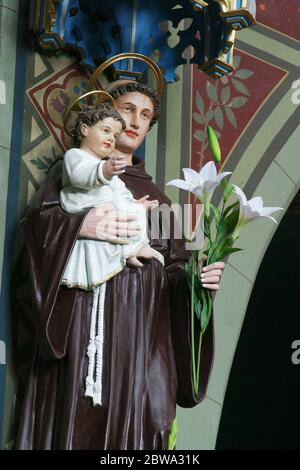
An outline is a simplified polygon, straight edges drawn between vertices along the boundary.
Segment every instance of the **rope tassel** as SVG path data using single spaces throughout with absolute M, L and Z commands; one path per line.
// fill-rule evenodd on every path
M 91 397 L 93 400 L 93 406 L 102 405 L 102 384 L 103 362 L 104 325 L 104 310 L 105 298 L 106 284 L 105 282 L 93 289 L 93 299 L 91 319 L 89 344 L 87 349 L 88 363 L 88 374 L 85 381 L 86 388 L 85 389 L 85 397 Z M 97 335 L 96 332 L 96 327 L 97 329 Z

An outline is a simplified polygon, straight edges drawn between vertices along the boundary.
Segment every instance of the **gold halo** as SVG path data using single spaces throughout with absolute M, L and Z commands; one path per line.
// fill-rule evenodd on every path
M 151 68 L 154 73 L 156 79 L 157 89 L 158 96 L 160 96 L 162 92 L 163 86 L 163 75 L 161 70 L 153 60 L 146 56 L 142 54 L 136 53 L 123 53 L 116 55 L 107 60 L 98 67 L 95 71 L 90 78 L 89 83 L 88 89 L 93 90 L 95 86 L 96 82 L 98 78 L 109 66 L 118 61 L 122 59 L 134 59 L 139 60 L 147 64 Z M 131 82 L 131 80 L 127 80 Z M 136 83 L 135 81 L 132 82 Z
M 71 137 L 73 137 L 67 126 L 67 122 L 71 112 L 74 110 L 75 111 L 80 111 L 82 110 L 87 106 L 82 104 L 81 105 L 80 101 L 85 98 L 88 98 L 88 104 L 91 105 L 95 105 L 95 106 L 102 103 L 102 102 L 106 100 L 110 100 L 114 108 L 115 106 L 115 102 L 112 96 L 108 93 L 102 90 L 94 90 L 86 93 L 80 96 L 72 103 L 67 112 L 64 119 L 64 129 L 67 134 Z M 98 95 L 97 98 L 96 103 L 93 103 L 91 99 L 92 95 Z

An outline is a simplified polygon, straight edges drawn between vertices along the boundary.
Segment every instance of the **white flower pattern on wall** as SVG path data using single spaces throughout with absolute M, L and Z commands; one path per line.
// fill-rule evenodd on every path
M 246 68 L 240 68 L 241 62 L 241 56 L 234 56 L 234 63 L 235 70 L 229 75 L 218 80 L 213 83 L 210 79 L 206 81 L 206 95 L 210 102 L 208 107 L 205 106 L 204 100 L 199 91 L 197 90 L 195 99 L 196 101 L 197 112 L 193 112 L 193 119 L 199 126 L 194 133 L 193 137 L 200 142 L 200 150 L 196 151 L 200 159 L 199 167 L 203 167 L 205 156 L 205 151 L 208 147 L 207 132 L 208 126 L 211 125 L 216 128 L 215 131 L 219 139 L 221 138 L 225 119 L 235 128 L 238 128 L 237 118 L 234 111 L 246 105 L 250 97 L 250 93 L 245 83 L 245 81 L 254 75 L 254 71 Z M 237 91 L 240 95 L 235 95 Z

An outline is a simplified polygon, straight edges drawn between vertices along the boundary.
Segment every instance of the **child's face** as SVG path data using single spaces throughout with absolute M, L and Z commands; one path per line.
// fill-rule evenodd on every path
M 110 116 L 99 121 L 93 126 L 88 126 L 84 124 L 81 127 L 82 136 L 83 136 L 82 142 L 82 146 L 87 148 L 99 157 L 103 158 L 107 156 L 114 150 L 115 146 L 115 142 L 123 130 L 121 122 L 116 120 Z

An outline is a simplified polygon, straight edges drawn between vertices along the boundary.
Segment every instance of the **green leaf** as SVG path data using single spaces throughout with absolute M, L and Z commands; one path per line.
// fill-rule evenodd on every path
M 217 106 L 215 110 L 215 118 L 216 122 L 220 129 L 224 129 L 223 128 L 224 121 L 223 112 L 220 106 Z
M 205 142 L 207 138 L 206 133 L 203 131 L 199 129 L 197 129 L 194 134 L 194 136 L 197 140 L 201 142 Z
M 210 204 L 211 209 L 213 210 L 216 224 L 217 227 L 218 225 L 220 220 L 221 214 L 221 213 L 220 209 L 216 207 L 212 204 Z
M 215 242 L 218 243 L 222 240 L 226 240 L 229 236 L 231 236 L 235 229 L 238 221 L 239 217 L 240 210 L 238 209 L 232 212 L 227 216 L 221 220 L 219 226 Z
M 190 263 L 186 263 L 185 266 L 186 280 L 187 278 L 188 285 L 191 291 L 192 285 L 192 267 Z
M 199 115 L 201 114 L 195 112 L 194 114 L 193 112 L 193 117 L 195 121 L 199 124 L 203 124 L 204 122 L 204 120 L 202 116 L 203 115 Z
M 203 114 L 205 113 L 205 107 L 204 102 L 198 90 L 197 89 L 196 96 L 196 104 L 198 108 L 202 115 Z
M 52 164 L 54 160 L 52 158 L 45 156 L 44 155 L 44 159 L 48 165 Z
M 232 247 L 232 240 L 230 239 L 223 238 L 221 239 L 216 239 L 215 243 L 214 244 L 214 248 L 211 252 L 209 258 L 209 263 L 212 263 L 219 260 L 223 257 L 223 251 Z
M 227 207 L 224 211 L 223 216 L 224 217 L 226 217 L 229 213 L 235 206 L 239 205 L 239 201 L 237 201 Z
M 237 122 L 234 114 L 230 107 L 226 106 L 225 109 L 226 114 L 229 121 L 237 130 L 238 127 Z
M 206 112 L 205 117 L 205 121 L 208 122 L 214 118 L 214 111 L 211 109 L 210 109 Z
M 248 98 L 240 96 L 234 98 L 230 101 L 229 106 L 233 108 L 240 108 L 244 106 L 247 103 L 248 99 Z
M 221 94 L 221 101 L 223 104 L 227 104 L 229 102 L 231 95 L 230 87 L 229 86 L 225 86 L 222 91 Z
M 200 320 L 201 326 L 201 331 L 204 333 L 209 323 L 210 317 L 211 319 L 212 307 L 212 303 L 210 291 L 208 289 L 204 288 L 202 292 L 202 302 L 203 306 L 201 316 L 201 322 Z
M 220 163 L 221 159 L 221 150 L 219 144 L 218 139 L 215 133 L 213 128 L 210 126 L 208 126 L 207 131 L 208 137 L 208 141 L 210 149 L 214 159 L 217 163 Z
M 201 331 L 203 331 L 207 326 L 209 313 L 208 306 L 207 302 L 205 301 L 202 308 L 200 323 L 201 325 Z
M 223 190 L 223 195 L 225 203 L 226 203 L 226 202 L 231 195 L 233 191 L 234 187 L 232 184 L 227 184 L 225 188 L 225 190 Z M 223 189 L 223 186 L 222 187 Z
M 206 83 L 206 88 L 207 94 L 211 101 L 215 102 L 219 101 L 218 100 L 217 90 L 215 85 L 208 81 Z
M 220 184 L 222 189 L 223 197 L 225 193 L 226 195 L 228 184 L 226 175 L 220 182 Z
M 251 77 L 254 73 L 255 72 L 248 69 L 240 69 L 234 74 L 235 78 L 243 79 L 247 79 Z
M 48 166 L 43 160 L 40 159 L 42 158 L 36 158 L 38 159 L 33 159 L 29 161 L 34 164 L 39 170 L 45 170 L 49 167 Z
M 209 323 L 211 317 L 212 309 L 212 299 L 211 294 L 209 290 L 206 290 L 205 292 L 207 300 L 208 310 L 207 318 L 206 323 L 204 326 L 203 333 L 204 333 Z
M 246 86 L 241 82 L 235 79 L 232 79 L 232 83 L 237 91 L 238 91 L 249 96 L 250 96 L 250 94 Z
M 225 258 L 224 257 L 231 254 L 235 252 L 242 251 L 242 249 L 238 248 L 229 248 L 226 250 L 224 250 L 221 256 L 221 258 Z
M 201 311 L 202 311 L 201 307 L 201 303 L 199 299 L 196 299 L 194 303 L 194 310 L 196 314 L 196 316 L 200 321 L 201 315 Z

